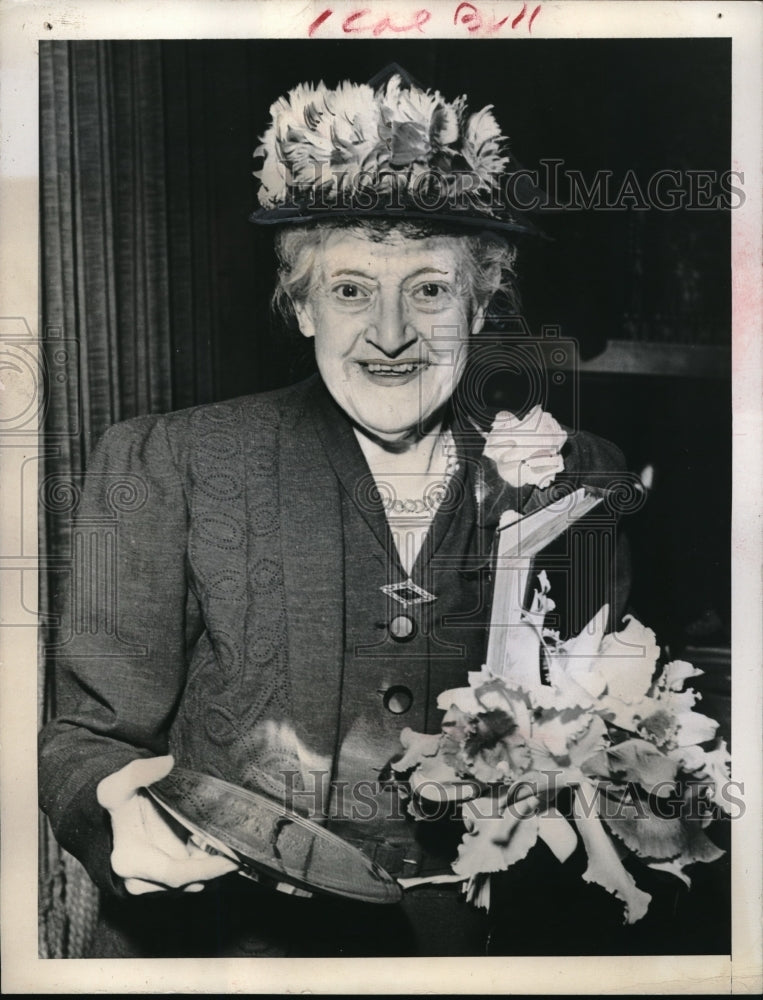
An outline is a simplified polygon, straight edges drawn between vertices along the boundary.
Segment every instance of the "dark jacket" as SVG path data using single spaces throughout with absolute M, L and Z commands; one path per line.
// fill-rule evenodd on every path
M 98 782 L 136 757 L 172 752 L 180 764 L 278 796 L 278 771 L 323 767 L 331 774 L 337 747 L 344 650 L 345 582 L 343 503 L 361 503 L 344 466 L 366 468 L 350 428 L 317 378 L 285 390 L 123 423 L 110 428 L 92 455 L 74 534 L 71 615 L 60 639 L 56 682 L 57 717 L 43 729 L 40 747 L 40 799 L 61 844 L 82 861 L 97 885 L 118 896 L 124 892 L 109 868 L 110 828 L 95 796 Z M 480 457 L 482 439 L 466 428 L 458 440 L 470 490 L 476 493 L 473 569 L 487 564 L 493 531 L 502 508 L 528 509 L 547 502 L 543 490 L 511 490 Z M 622 459 L 615 447 L 581 432 L 567 442 L 563 481 L 607 486 L 622 480 Z M 604 596 L 622 611 L 627 587 L 628 564 L 622 554 L 603 575 Z M 376 531 L 386 531 L 383 509 L 373 496 L 362 513 Z M 597 609 L 593 605 L 576 611 L 576 628 Z M 133 909 L 152 905 L 128 900 Z M 426 724 L 436 732 L 436 718 Z

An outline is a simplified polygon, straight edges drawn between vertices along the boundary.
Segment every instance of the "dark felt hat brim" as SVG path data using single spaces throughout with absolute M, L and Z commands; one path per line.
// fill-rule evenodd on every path
M 381 208 L 325 207 L 318 208 L 310 206 L 293 204 L 270 209 L 259 208 L 249 216 L 249 222 L 267 226 L 309 224 L 325 221 L 346 219 L 381 218 L 403 221 L 423 221 L 457 229 L 473 230 L 477 229 L 528 235 L 542 238 L 546 235 L 530 220 L 518 214 L 503 219 L 471 212 L 433 210 L 429 211 L 419 208 L 385 206 Z

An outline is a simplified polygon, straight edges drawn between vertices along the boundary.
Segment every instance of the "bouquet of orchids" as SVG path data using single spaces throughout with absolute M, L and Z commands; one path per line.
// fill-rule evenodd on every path
M 554 607 L 546 574 L 541 571 L 530 609 L 520 611 L 510 642 L 511 653 L 499 674 L 484 668 L 468 675 L 468 686 L 442 692 L 437 706 L 445 712 L 440 735 L 402 731 L 403 755 L 392 765 L 398 774 L 407 774 L 412 794 L 410 812 L 425 819 L 429 801 L 460 801 L 465 830 L 452 870 L 463 879 L 468 900 L 489 907 L 490 874 L 503 871 L 526 856 L 540 838 L 562 863 L 582 841 L 589 862 L 583 880 L 600 885 L 623 902 L 625 922 L 634 923 L 647 912 L 651 897 L 640 889 L 621 861 L 630 853 L 652 868 L 672 873 L 691 885 L 683 869 L 692 863 L 713 861 L 723 854 L 704 831 L 718 811 L 729 812 L 724 794 L 731 762 L 724 740 L 716 740 L 717 722 L 693 709 L 700 696 L 685 683 L 703 672 L 680 659 L 660 666 L 660 651 L 653 632 L 629 616 L 622 631 L 606 634 L 609 610 L 605 604 L 580 634 L 564 641 L 543 622 Z M 566 435 L 546 413 L 536 424 L 544 430 L 540 450 L 529 440 L 518 446 L 512 434 L 501 448 L 489 437 L 486 453 L 515 476 L 523 463 L 542 471 L 545 486 L 561 466 L 558 453 Z M 516 430 L 522 423 L 501 413 L 493 427 Z M 563 816 L 555 799 L 566 788 L 572 808 Z M 515 448 L 523 447 L 532 462 L 518 457 Z

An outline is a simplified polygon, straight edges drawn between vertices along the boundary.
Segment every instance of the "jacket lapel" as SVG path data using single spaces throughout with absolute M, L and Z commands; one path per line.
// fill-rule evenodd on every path
M 309 755 L 334 758 L 336 750 L 344 643 L 344 619 L 343 538 L 339 485 L 317 437 L 314 391 L 309 389 L 301 404 L 288 411 L 281 423 L 279 439 L 279 473 L 282 558 L 287 619 L 288 661 L 293 719 L 298 737 Z
M 391 553 L 397 563 L 397 555 L 381 500 L 372 475 L 348 419 L 341 412 L 321 383 L 313 397 L 318 418 L 316 427 L 324 452 L 345 492 L 356 506 L 380 543 L 380 548 L 374 552 L 383 561 L 385 553 Z

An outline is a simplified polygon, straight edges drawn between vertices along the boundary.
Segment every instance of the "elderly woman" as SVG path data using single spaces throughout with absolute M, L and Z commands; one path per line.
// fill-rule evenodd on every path
M 467 904 L 457 887 L 430 879 L 449 870 L 461 831 L 457 818 L 415 825 L 384 778 L 386 765 L 399 751 L 402 728 L 438 732 L 437 695 L 483 664 L 490 605 L 490 548 L 499 513 L 543 506 L 547 483 L 559 469 L 573 485 L 619 470 L 617 449 L 582 433 L 568 437 L 557 427 L 553 447 L 529 448 L 528 477 L 511 484 L 485 455 L 464 373 L 491 302 L 499 291 L 513 295 L 514 234 L 531 228 L 500 202 L 500 181 L 510 167 L 502 136 L 488 108 L 470 117 L 463 98 L 453 104 L 394 75 L 382 86 L 299 87 L 272 107 L 273 122 L 264 138 L 258 223 L 274 225 L 280 266 L 276 302 L 314 343 L 318 376 L 280 391 L 122 423 L 109 430 L 93 454 L 79 516 L 96 530 L 116 475 L 138 484 L 139 503 L 120 518 L 115 549 L 116 620 L 105 596 L 100 602 L 101 629 L 78 629 L 58 667 L 58 716 L 41 735 L 41 800 L 61 844 L 80 859 L 103 892 L 97 956 L 477 954 L 486 952 L 487 917 Z M 298 898 L 238 878 L 235 861 L 197 848 L 143 790 L 170 772 L 174 763 L 258 791 L 306 813 L 364 851 L 392 876 L 422 879 L 397 905 L 379 906 L 326 897 Z

